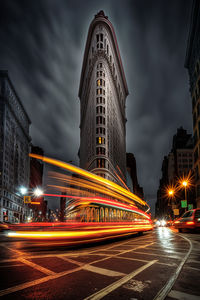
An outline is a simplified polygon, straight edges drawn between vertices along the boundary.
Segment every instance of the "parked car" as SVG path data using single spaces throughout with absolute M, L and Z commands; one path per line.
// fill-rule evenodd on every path
M 200 231 L 200 209 L 193 209 L 188 211 L 187 211 L 179 218 L 174 221 L 174 227 L 180 232 L 182 232 L 183 229 L 190 229 L 195 230 L 199 229 Z

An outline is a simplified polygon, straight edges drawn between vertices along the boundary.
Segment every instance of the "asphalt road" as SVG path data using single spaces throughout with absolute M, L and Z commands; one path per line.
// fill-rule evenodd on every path
M 50 300 L 67 299 L 123 299 L 128 300 L 145 299 L 168 299 L 195 300 L 200 299 L 200 234 L 186 233 L 180 234 L 176 231 L 169 228 L 159 228 L 142 236 L 134 235 L 128 238 L 97 245 L 92 245 L 83 248 L 69 249 L 64 245 L 41 243 L 36 245 L 31 242 L 13 241 L 0 237 L 0 272 L 1 276 L 0 285 L 0 296 L 4 299 L 46 299 Z

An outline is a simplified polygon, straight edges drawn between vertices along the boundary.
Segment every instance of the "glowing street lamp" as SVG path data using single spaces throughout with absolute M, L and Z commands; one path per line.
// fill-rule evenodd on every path
M 39 197 L 43 195 L 43 192 L 40 188 L 36 188 L 33 192 L 36 197 Z
M 170 189 L 169 191 L 168 189 L 168 195 L 172 197 L 174 194 L 174 190 Z
M 29 190 L 25 187 L 23 186 L 22 185 L 19 189 L 21 195 L 26 195 L 28 191 Z
M 184 180 L 182 183 L 182 184 L 185 188 L 188 184 L 188 181 Z
M 187 180 L 183 180 L 182 183 L 182 185 L 185 189 L 185 200 L 187 200 L 187 193 L 186 189 L 188 185 L 188 181 Z
M 179 188 L 184 188 L 185 190 L 185 201 L 186 203 L 184 204 L 185 208 L 186 211 L 187 209 L 187 188 L 190 188 L 192 184 L 192 177 L 190 172 L 186 177 L 182 176 L 184 177 L 180 178 L 179 183 Z

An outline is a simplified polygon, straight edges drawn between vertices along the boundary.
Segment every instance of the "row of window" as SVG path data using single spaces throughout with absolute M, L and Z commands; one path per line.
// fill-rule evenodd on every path
M 97 97 L 96 99 L 96 103 L 99 104 L 105 104 L 105 98 L 103 97 Z
M 102 113 L 100 114 L 105 114 L 105 107 L 101 106 L 97 106 L 96 109 L 96 113 L 98 114 Z
M 178 162 L 181 163 L 188 163 L 188 162 L 192 163 L 192 159 L 191 158 L 189 159 L 178 159 Z
M 96 150 L 96 155 L 105 155 L 106 153 L 106 152 L 105 148 L 101 147 L 97 147 Z
M 105 90 L 101 88 L 98 88 L 96 91 L 96 95 L 105 95 Z
M 117 83 L 118 81 L 117 76 L 115 73 L 116 73 L 114 62 L 112 62 L 112 55 L 109 55 L 109 45 L 107 44 L 106 48 L 109 61 L 111 65 L 113 75 L 114 79 L 116 82 Z M 120 99 L 122 99 L 122 93 L 120 88 L 120 84 L 118 82 L 117 86 L 118 91 L 120 96 Z M 103 41 L 101 41 L 100 45 L 98 41 L 97 48 L 98 49 L 103 49 Z M 97 65 L 97 69 L 102 68 L 102 63 L 101 63 Z M 97 77 L 102 76 L 102 75 L 99 74 L 99 72 L 97 72 Z M 105 77 L 105 73 L 103 72 L 102 71 L 103 76 L 104 77 Z M 103 39 L 103 35 L 102 33 L 102 37 Z M 98 40 L 100 41 L 99 37 Z M 105 43 L 106 45 L 106 40 Z
M 96 162 L 97 163 L 96 166 L 98 168 L 105 168 L 105 159 L 101 158 L 102 159 L 97 159 Z
M 22 213 L 22 207 L 19 206 L 15 204 L 10 202 L 7 200 L 7 202 L 4 198 L 3 200 L 3 207 L 6 207 L 12 209 L 16 211 L 21 211 Z
M 97 64 L 97 71 L 96 76 L 97 74 L 97 78 L 100 77 L 104 76 L 105 78 L 105 74 L 102 70 L 98 70 L 99 69 L 103 67 L 102 63 L 98 63 L 100 64 Z M 105 125 L 105 117 L 103 116 L 97 116 L 96 119 L 96 124 L 99 125 Z M 99 168 L 105 168 L 105 159 L 98 159 L 96 162 L 96 167 Z M 106 151 L 104 147 L 96 147 L 96 155 L 105 155 Z M 96 145 L 105 145 L 105 137 L 99 136 L 96 139 Z M 105 107 L 101 106 L 97 106 L 96 109 L 96 114 L 101 114 L 105 115 Z M 97 127 L 96 129 L 96 133 L 97 135 L 102 134 L 100 135 L 105 135 L 105 128 L 103 127 Z M 97 86 L 100 87 L 100 86 L 105 87 L 105 80 L 101 78 L 98 78 L 96 82 Z M 100 104 L 105 104 L 105 98 L 101 96 L 99 97 L 97 97 L 96 100 L 97 105 Z M 97 95 L 105 95 L 105 90 L 101 88 L 97 88 Z M 103 35 L 99 35 L 98 40 L 100 41 Z
M 99 125 L 105 125 L 105 117 L 101 116 L 97 116 L 96 119 L 96 124 Z
M 183 169 L 181 168 L 188 169 L 192 169 L 192 164 L 187 165 L 189 164 L 182 164 L 184 165 L 180 164 L 179 163 L 178 168 Z
M 97 71 L 96 76 L 98 77 L 96 78 L 101 77 L 103 77 L 101 76 L 105 77 L 105 72 L 101 71 Z
M 101 144 L 105 144 L 105 138 L 103 137 L 97 137 L 96 139 L 96 143 L 97 145 Z
M 105 128 L 101 127 L 97 127 L 96 130 L 96 134 L 101 134 L 105 135 Z
M 97 69 L 100 69 L 104 66 L 102 65 L 104 64 L 100 63 L 98 64 L 97 65 Z
M 187 153 L 178 153 L 178 156 L 181 157 L 181 156 L 184 157 L 188 157 L 186 156 L 192 157 L 192 151 L 191 153 L 185 152 Z
M 105 80 L 101 79 L 98 79 L 96 82 L 97 86 L 104 86 L 105 88 Z

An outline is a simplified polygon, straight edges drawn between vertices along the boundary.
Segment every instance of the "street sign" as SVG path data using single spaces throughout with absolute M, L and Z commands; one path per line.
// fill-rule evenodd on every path
M 174 215 L 179 215 L 179 209 L 174 209 L 173 212 L 174 210 Z
M 194 209 L 193 208 L 193 204 L 188 204 L 188 210 Z
M 31 203 L 31 196 L 24 196 L 24 203 Z
M 181 207 L 183 208 L 187 208 L 187 200 L 181 200 Z

